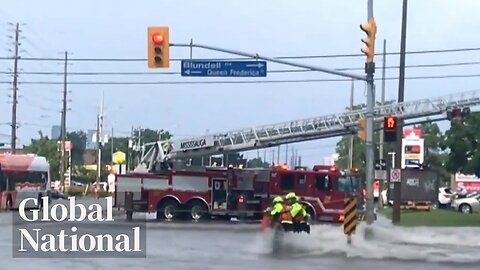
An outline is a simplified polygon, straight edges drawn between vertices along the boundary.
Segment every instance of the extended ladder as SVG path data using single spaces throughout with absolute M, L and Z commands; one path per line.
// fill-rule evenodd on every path
M 277 145 L 338 136 L 355 132 L 358 128 L 358 120 L 365 117 L 366 109 L 359 109 L 338 114 L 334 114 L 311 118 L 249 128 L 179 140 L 170 140 L 147 144 L 145 149 L 150 148 L 143 155 L 139 170 L 151 171 L 155 163 L 174 158 L 188 158 L 199 156 L 222 154 L 228 152 L 238 152 L 256 149 L 266 148 Z M 449 109 L 456 107 L 460 108 L 480 105 L 480 90 L 462 92 L 440 97 L 384 105 L 375 107 L 374 112 L 374 123 L 383 122 L 383 117 L 387 115 L 393 115 L 405 120 L 442 114 Z M 188 146 L 184 150 L 181 144 L 187 142 Z

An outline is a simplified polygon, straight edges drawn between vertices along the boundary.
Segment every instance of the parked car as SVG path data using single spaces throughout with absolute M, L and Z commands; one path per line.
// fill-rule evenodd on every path
M 466 214 L 475 213 L 480 213 L 480 194 L 476 194 L 476 195 L 464 198 L 456 199 L 452 202 L 451 207 L 457 211 L 459 211 Z
M 454 193 L 451 190 L 451 188 L 446 187 L 443 187 L 439 188 L 438 200 L 438 204 L 439 208 L 442 208 L 449 207 L 453 200 L 454 196 L 453 197 Z

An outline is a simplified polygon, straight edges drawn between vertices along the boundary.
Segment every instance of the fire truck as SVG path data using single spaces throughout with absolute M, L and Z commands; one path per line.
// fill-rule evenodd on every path
M 133 172 L 128 174 L 116 175 L 115 185 L 115 206 L 119 208 L 127 208 L 127 194 L 133 197 L 127 210 L 131 212 L 156 212 L 157 219 L 164 220 L 188 219 L 196 221 L 203 219 L 227 217 L 242 217 L 250 219 L 261 219 L 263 212 L 271 203 L 273 197 L 277 195 L 284 195 L 289 192 L 295 192 L 314 221 L 327 221 L 342 222 L 343 218 L 344 199 L 348 196 L 356 196 L 363 202 L 363 181 L 357 171 L 343 172 L 335 166 L 316 165 L 311 169 L 304 167 L 289 168 L 283 165 L 264 169 L 244 168 L 246 169 L 217 167 L 167 169 L 162 172 L 150 173 Z M 363 210 L 363 203 L 359 204 L 359 210 Z

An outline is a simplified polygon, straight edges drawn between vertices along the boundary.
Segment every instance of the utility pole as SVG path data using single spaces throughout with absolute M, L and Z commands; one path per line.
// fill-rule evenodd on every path
M 365 63 L 365 70 L 367 81 L 367 97 L 366 120 L 366 169 L 367 196 L 366 205 L 366 223 L 369 225 L 374 222 L 374 210 L 373 189 L 374 167 L 374 156 L 373 137 L 374 129 L 373 125 L 375 96 L 374 91 L 374 79 L 375 65 L 373 58 L 373 52 L 371 52 L 372 58 Z M 375 36 L 376 30 L 376 26 L 374 22 L 373 11 L 373 0 L 368 0 L 368 16 L 369 22 L 372 22 L 372 29 L 369 31 L 373 32 L 373 37 Z M 369 41 L 373 43 L 374 39 Z
M 405 63 L 406 41 L 407 14 L 407 0 L 403 0 L 402 13 L 401 41 L 400 50 L 399 84 L 398 93 L 398 98 L 397 102 L 400 103 L 404 101 L 404 93 L 405 71 Z M 402 165 L 402 151 L 403 123 L 403 119 L 399 118 L 397 124 L 396 145 L 395 168 L 401 169 Z M 395 182 L 394 185 L 394 204 L 392 214 L 392 223 L 396 224 L 400 223 L 400 215 L 401 193 L 401 183 Z
M 349 155 L 348 168 L 351 169 L 353 168 L 353 156 L 354 138 L 355 134 L 351 134 L 349 137 L 350 141 L 349 150 Z M 351 84 L 350 103 L 350 110 L 353 111 L 354 101 L 354 81 L 352 78 Z
M 114 147 L 113 143 L 114 145 L 114 129 L 112 126 L 111 133 L 111 137 L 110 141 L 111 147 L 111 168 L 113 169 L 114 162 L 113 161 Z M 121 167 L 121 164 L 119 164 L 119 167 Z
M 103 130 L 103 119 L 104 99 L 104 94 L 102 91 L 102 97 L 100 113 L 97 118 L 97 170 L 96 189 L 99 190 L 99 183 L 101 179 L 101 174 L 102 162 L 101 158 L 102 156 L 102 150 Z
M 20 35 L 19 23 L 17 23 L 15 30 L 15 42 L 14 59 L 14 63 L 13 86 L 13 98 L 12 105 L 11 136 L 11 153 L 14 154 L 16 153 L 17 126 L 17 112 L 18 94 L 17 96 L 18 88 L 18 70 L 19 48 L 20 45 L 19 40 L 19 33 Z
M 68 53 L 69 52 L 65 51 L 64 70 L 64 77 L 63 102 L 61 116 L 61 142 L 60 149 L 61 153 L 60 164 L 60 172 L 61 190 L 64 191 L 65 187 L 65 152 L 66 130 L 66 123 L 67 101 L 67 71 Z
M 384 105 L 385 101 L 385 84 L 386 62 L 386 39 L 384 39 L 383 42 L 383 55 L 382 59 L 383 61 L 382 65 L 381 96 L 381 105 Z M 380 132 L 379 153 L 379 159 L 382 160 L 384 159 L 384 133 Z M 379 195 L 378 204 L 379 208 L 383 208 L 383 203 L 381 195 L 383 188 L 385 179 L 379 179 Z

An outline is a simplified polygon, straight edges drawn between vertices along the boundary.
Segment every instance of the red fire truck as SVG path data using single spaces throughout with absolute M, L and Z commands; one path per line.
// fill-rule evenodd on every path
M 277 195 L 283 195 L 293 190 L 300 199 L 313 219 L 319 221 L 343 221 L 344 199 L 348 196 L 358 196 L 363 198 L 362 180 L 357 172 L 342 172 L 337 167 L 319 165 L 310 170 L 305 167 L 290 169 L 285 166 L 278 166 L 266 169 L 253 169 L 219 168 L 214 167 L 202 168 L 169 169 L 159 174 L 147 173 L 132 173 L 124 175 L 116 175 L 115 202 L 116 207 L 125 208 L 125 199 L 126 193 L 133 194 L 133 212 L 157 212 L 157 219 L 167 219 L 171 220 L 183 218 L 194 220 L 206 219 L 213 217 L 237 217 L 241 216 L 253 219 L 260 219 L 264 211 L 270 204 L 273 197 Z

